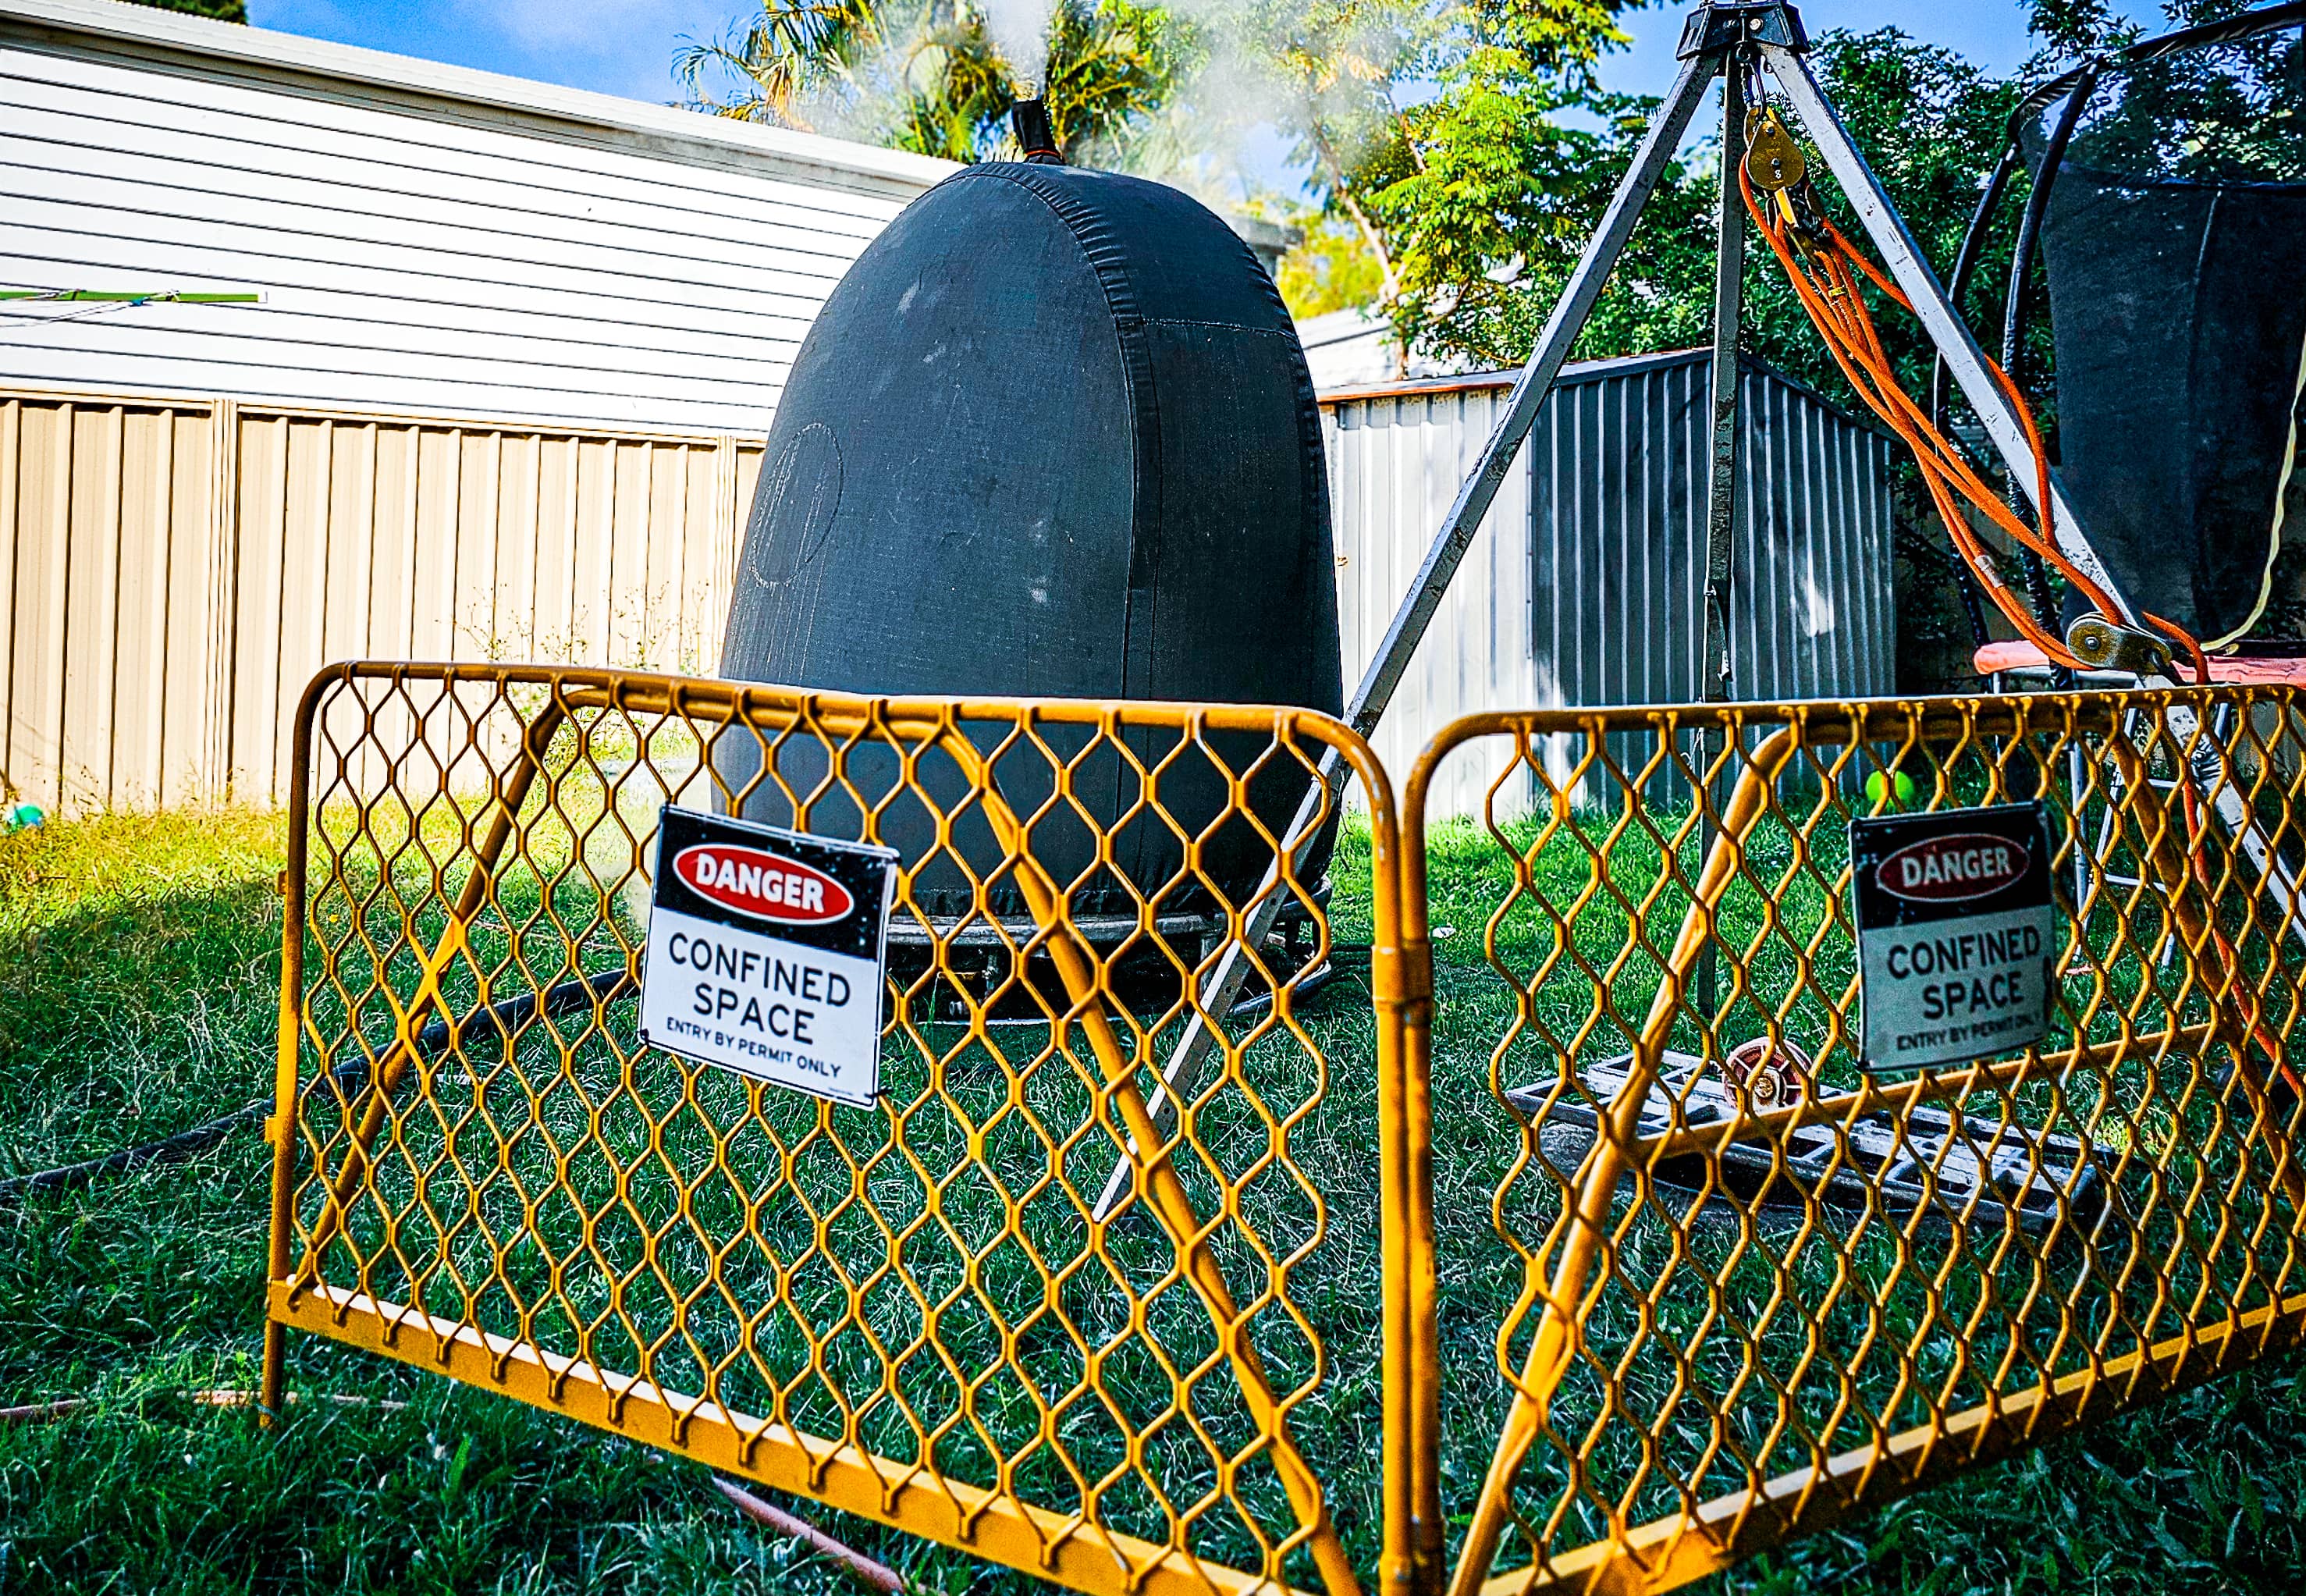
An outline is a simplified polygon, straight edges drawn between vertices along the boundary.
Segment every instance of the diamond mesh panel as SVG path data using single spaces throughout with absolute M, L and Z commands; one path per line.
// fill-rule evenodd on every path
M 1436 937 L 1435 1117 L 1441 1222 L 1442 1320 L 1465 1322 L 1467 1355 L 1446 1364 L 1444 1478 L 1465 1530 L 1454 1587 L 1661 1589 L 1974 1463 L 2296 1343 L 2306 1311 L 2301 1256 L 2300 1091 L 2284 1049 L 2299 1017 L 2303 924 L 2284 913 L 2306 848 L 2298 816 L 2306 728 L 2286 690 L 1493 716 L 1459 722 L 1430 748 L 1405 795 L 1413 937 Z M 1878 1078 L 1861 1068 L 1847 826 L 1851 815 L 2039 798 L 2050 811 L 2063 932 L 2051 1036 L 2042 1046 L 1958 1067 Z M 1423 794 L 1442 758 L 1478 759 L 1494 777 L 1477 820 L 1425 824 Z
M 287 959 L 271 1303 L 273 1319 L 425 1365 L 1088 1590 L 1353 1588 L 1377 1552 L 1374 1488 L 1334 1508 L 1327 1481 L 1371 1478 L 1365 1430 L 1346 1401 L 1379 1363 L 1380 1233 L 1396 1222 L 1366 1156 L 1379 1137 L 1378 1078 L 1330 1066 L 1339 1038 L 1370 1058 L 1373 1010 L 1352 983 L 1319 994 L 1334 954 L 1325 889 L 1260 819 L 1265 791 L 1323 792 L 1316 772 L 1341 759 L 1363 779 L 1369 847 L 1393 876 L 1392 819 L 1383 776 L 1349 730 L 1311 712 L 867 700 L 585 671 L 351 665 L 316 680 L 303 710 L 289 887 L 302 929 Z M 657 815 L 667 803 L 730 813 L 771 805 L 794 827 L 846 840 L 913 839 L 897 892 L 877 1107 L 849 1108 L 692 1063 L 638 1042 L 636 992 Z M 1200 868 L 1218 838 L 1236 858 L 1246 836 L 1272 866 L 1252 894 Z M 1196 1027 L 1215 1040 L 1166 1114 L 1157 1076 Z M 1245 1001 L 1210 1011 L 1209 975 L 1229 952 L 1249 961 Z M 913 894 L 929 878 L 976 907 L 939 918 Z M 1081 801 L 1076 776 L 1093 769 L 1101 803 L 1124 783 L 1120 816 Z M 1366 909 L 1380 944 L 1393 935 L 1390 884 Z M 1376 1050 L 1398 1063 L 1400 1028 L 1379 1005 Z M 1277 929 L 1250 941 L 1251 910 L 1278 894 Z M 1164 794 L 1195 792 L 1197 829 L 1174 822 Z M 1069 903 L 1098 903 L 1097 935 L 1074 926 Z M 1333 826 L 1330 799 L 1293 843 Z

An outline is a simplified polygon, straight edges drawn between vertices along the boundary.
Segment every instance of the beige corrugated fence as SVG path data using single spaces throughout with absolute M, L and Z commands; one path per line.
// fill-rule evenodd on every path
M 687 671 L 712 670 L 743 516 L 760 464 L 759 439 L 567 428 L 179 398 L 0 389 L 0 789 L 64 814 L 221 800 L 282 801 L 295 696 L 324 662 L 359 657 L 532 660 Z

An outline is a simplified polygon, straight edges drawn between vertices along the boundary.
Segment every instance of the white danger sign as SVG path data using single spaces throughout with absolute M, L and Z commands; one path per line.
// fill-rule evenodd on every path
M 2037 802 L 1921 815 L 1861 818 L 1851 822 L 1851 854 L 1863 1011 L 1864 1063 L 1868 1070 L 1886 1071 L 1966 1061 L 2023 1048 L 2045 1036 L 2050 1018 L 2053 961 L 2058 952 L 2049 866 L 2051 848 L 2045 808 Z
M 644 1041 L 688 1058 L 858 1106 L 876 1101 L 887 917 L 897 871 L 895 850 L 815 838 L 780 829 L 670 807 L 662 812 L 643 976 L 641 1031 Z

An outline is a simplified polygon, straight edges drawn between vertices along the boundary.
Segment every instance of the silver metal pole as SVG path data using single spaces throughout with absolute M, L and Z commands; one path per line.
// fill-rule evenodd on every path
M 1708 490 L 1706 559 L 1700 696 L 1708 702 L 1726 701 L 1733 674 L 1729 632 L 1728 603 L 1736 527 L 1741 375 L 1738 351 L 1746 242 L 1746 218 L 1738 170 L 1744 158 L 1745 97 L 1741 68 L 1733 56 L 1723 73 L 1723 127 L 1719 206 L 1713 341 L 1711 369 L 1712 411 L 1712 469 Z
M 1347 721 L 1363 737 L 1373 731 L 1505 479 L 1653 190 L 1674 154 L 1717 69 L 1714 58 L 1686 61 L 1519 375 L 1475 470 L 1466 478 L 1346 710 Z M 1215 1025 L 1230 1011 L 1251 970 L 1250 949 L 1261 948 L 1286 904 L 1277 859 L 1260 884 L 1241 936 L 1229 942 L 1202 981 L 1197 1011 L 1162 1073 L 1163 1085 L 1148 1104 L 1157 1126 L 1166 1132 L 1178 1096 L 1190 1097 L 1200 1088 L 1202 1066 L 1217 1038 Z M 1320 776 L 1284 836 L 1283 849 L 1293 855 L 1314 837 L 1324 812 L 1339 801 L 1348 772 L 1333 753 L 1323 755 Z M 1099 1220 L 1108 1216 L 1130 1187 L 1132 1162 L 1119 1159 L 1093 1212 Z
M 1738 178 L 1745 154 L 1744 66 L 1735 50 L 1723 62 L 1721 166 L 1718 197 L 1717 266 L 1711 376 L 1712 426 L 1698 693 L 1705 702 L 1726 702 L 1734 671 L 1728 610 L 1737 520 L 1741 378 L 1739 350 L 1747 218 Z M 1709 727 L 1699 737 L 1700 858 L 1709 856 L 1716 835 L 1713 785 L 1708 776 L 1723 748 L 1723 733 Z M 1711 1025 L 1718 1004 L 1718 960 L 1710 939 L 1694 971 L 1692 993 L 1704 1025 Z
M 1374 729 L 1494 498 L 1500 488 L 1652 192 L 1677 149 L 1717 66 L 1712 58 L 1685 61 L 1678 80 L 1653 121 L 1635 161 L 1618 188 L 1507 397 L 1506 411 L 1485 447 L 1478 466 L 1463 485 L 1347 711 L 1346 719 L 1365 737 Z

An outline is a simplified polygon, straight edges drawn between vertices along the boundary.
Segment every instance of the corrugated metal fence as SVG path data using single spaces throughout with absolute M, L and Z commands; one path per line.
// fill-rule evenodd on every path
M 1372 742 L 1389 768 L 1404 772 L 1431 735 L 1456 716 L 1487 710 L 1677 702 L 1699 697 L 1710 404 L 1706 353 L 1696 351 L 1572 365 L 1562 375 Z M 1749 701 L 1868 696 L 1892 691 L 1895 675 L 1887 438 L 1756 362 L 1744 374 L 1740 523 L 1730 592 L 1731 696 Z M 1367 663 L 1460 484 L 1496 424 L 1511 379 L 1510 375 L 1452 379 L 1324 397 L 1346 678 L 1352 681 Z M 1440 772 L 1433 812 L 1475 813 L 1490 777 L 1460 760 Z
M 354 657 L 497 658 L 712 670 L 740 524 L 760 465 L 758 439 L 559 428 L 198 399 L 0 390 L 0 778 L 16 795 L 62 811 L 284 798 L 286 726 L 300 687 L 326 661 Z M 1374 740 L 1391 769 L 1406 770 L 1426 738 L 1456 716 L 1484 709 L 1667 701 L 1696 696 L 1704 535 L 1704 362 L 1687 354 L 1574 367 L 1565 373 Z M 1746 503 L 1732 595 L 1735 697 L 1861 696 L 1892 689 L 1894 637 L 1889 585 L 1888 440 L 1759 367 L 1747 375 Z M 1359 675 L 1496 417 L 1503 387 L 1474 378 L 1325 399 L 1346 675 Z M 1474 810 L 1482 785 L 1470 769 L 1443 772 L 1438 813 Z
M 62 812 L 286 798 L 287 742 L 296 694 L 325 661 L 362 656 L 562 661 L 698 671 L 713 669 L 740 519 L 759 466 L 759 439 L 500 426 L 480 422 L 195 400 L 0 391 L 0 786 Z

